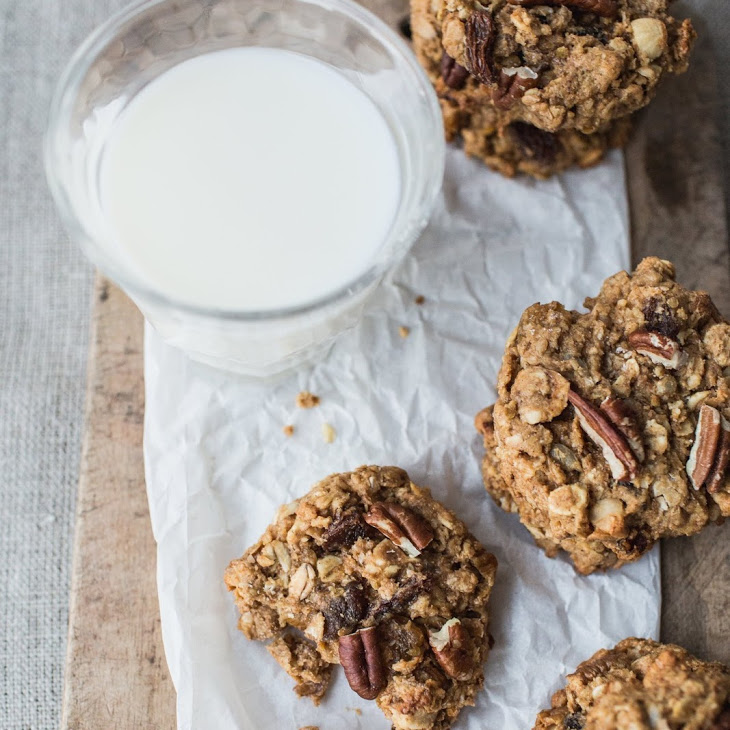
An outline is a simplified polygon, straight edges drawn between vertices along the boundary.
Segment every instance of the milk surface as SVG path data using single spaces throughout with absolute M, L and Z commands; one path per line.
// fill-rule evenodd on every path
M 163 73 L 131 100 L 115 124 L 102 155 L 99 172 L 101 204 L 115 242 L 142 279 L 155 290 L 191 305 L 241 311 L 264 311 L 309 303 L 352 282 L 370 266 L 391 227 L 399 201 L 401 182 L 397 147 L 388 125 L 371 100 L 337 71 L 321 62 L 293 52 L 266 48 L 236 48 L 194 57 Z

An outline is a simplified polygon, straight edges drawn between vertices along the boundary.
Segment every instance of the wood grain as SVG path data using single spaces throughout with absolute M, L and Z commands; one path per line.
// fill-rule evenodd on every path
M 716 122 L 716 80 L 711 49 L 699 42 L 689 73 L 665 83 L 655 103 L 641 114 L 638 128 L 626 154 L 631 212 L 633 258 L 635 264 L 646 255 L 656 255 L 673 261 L 677 265 L 678 280 L 686 286 L 707 290 L 723 314 L 730 318 L 730 256 L 722 172 L 723 151 Z M 730 526 L 730 521 L 721 527 L 709 527 L 697 536 L 663 541 L 662 549 L 662 639 L 683 645 L 701 658 L 730 661 Z M 705 37 L 698 19 L 700 37 Z
M 69 637 L 61 728 L 65 730 L 165 730 L 175 728 L 175 698 L 162 647 L 155 574 L 156 559 L 145 488 L 142 451 L 144 403 L 143 362 L 143 319 L 129 299 L 101 277 L 96 278 L 86 400 L 86 416 L 78 497 L 72 578 Z

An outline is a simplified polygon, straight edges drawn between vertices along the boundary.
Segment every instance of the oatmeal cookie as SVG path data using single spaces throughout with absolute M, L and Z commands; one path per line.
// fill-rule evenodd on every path
M 610 148 L 621 147 L 627 143 L 632 121 L 627 117 L 606 125 L 601 130 L 589 135 L 575 130 L 562 130 L 555 133 L 544 131 L 528 123 L 513 119 L 509 113 L 498 109 L 493 103 L 491 91 L 445 53 L 441 44 L 440 27 L 431 0 L 411 0 L 414 51 L 434 85 L 442 110 L 447 142 L 462 138 L 465 153 L 483 161 L 491 168 L 507 176 L 523 173 L 542 179 L 574 166 L 588 168 L 600 162 Z
M 567 676 L 567 686 L 552 697 L 552 709 L 543 711 L 538 716 L 533 730 L 719 730 L 728 730 L 730 726 L 730 668 L 721 664 L 700 661 L 680 647 L 643 639 L 627 638 L 609 650 L 601 650 L 580 665 L 573 674 Z
M 695 34 L 690 20 L 679 21 L 668 13 L 669 0 L 459 0 L 430 0 L 425 12 L 414 13 L 411 21 L 415 45 L 435 45 L 436 39 L 447 55 L 445 80 L 453 87 L 469 74 L 484 86 L 492 101 L 509 119 L 525 122 L 549 132 L 573 128 L 588 135 L 605 129 L 609 122 L 633 113 L 650 102 L 663 75 L 685 72 Z M 426 20 L 435 16 L 437 27 Z
M 396 729 L 442 730 L 450 727 L 464 705 L 471 705 L 484 680 L 483 665 L 489 650 L 487 602 L 493 585 L 497 562 L 453 514 L 431 498 L 429 491 L 413 484 L 401 468 L 371 466 L 327 477 L 302 498 L 282 508 L 260 540 L 227 568 L 224 579 L 241 613 L 239 627 L 248 639 L 271 640 L 270 652 L 297 683 L 296 692 L 318 703 L 327 689 L 333 664 L 342 664 L 350 687 L 365 699 L 374 699 Z
M 482 467 L 487 489 L 503 508 L 519 512 L 521 520 L 550 557 L 563 548 L 581 573 L 621 566 L 648 551 L 658 538 L 691 534 L 730 515 L 730 324 L 722 318 L 706 293 L 687 290 L 675 282 L 672 263 L 647 257 L 632 275 L 622 272 L 606 279 L 598 297 L 586 300 L 587 313 L 568 311 L 557 302 L 528 307 L 509 339 L 498 379 L 498 400 L 493 409 L 477 416 L 488 454 Z

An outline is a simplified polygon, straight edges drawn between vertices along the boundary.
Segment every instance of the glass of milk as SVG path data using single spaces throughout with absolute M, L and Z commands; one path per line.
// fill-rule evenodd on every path
M 441 115 L 431 86 L 405 43 L 371 12 L 348 0 L 150 0 L 134 4 L 98 29 L 76 53 L 62 77 L 52 105 L 45 152 L 48 180 L 67 229 L 95 264 L 126 291 L 165 340 L 207 364 L 254 376 L 273 376 L 325 352 L 337 334 L 356 323 L 366 301 L 384 275 L 398 263 L 425 226 L 443 175 L 444 148 Z

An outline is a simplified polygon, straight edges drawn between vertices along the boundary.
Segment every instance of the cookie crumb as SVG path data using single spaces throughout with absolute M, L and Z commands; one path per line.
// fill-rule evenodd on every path
M 307 726 L 305 726 L 298 729 L 300 730 L 319 730 L 319 726 L 315 726 L 309 725 Z
M 410 332 L 409 328 L 405 326 L 400 326 L 398 331 L 401 338 L 405 338 L 409 336 Z
M 295 430 L 293 425 L 289 424 L 284 426 L 283 427 L 283 432 L 285 436 L 290 437 L 293 435 L 294 431 Z
M 302 391 L 297 395 L 296 399 L 296 403 L 297 407 L 306 409 L 311 408 L 318 406 L 320 402 L 320 398 L 308 391 Z
M 322 433 L 325 443 L 331 443 L 335 440 L 336 434 L 335 430 L 330 423 L 322 423 Z
M 425 302 L 425 297 L 422 295 L 418 295 L 415 299 L 415 303 L 420 306 L 424 304 Z

